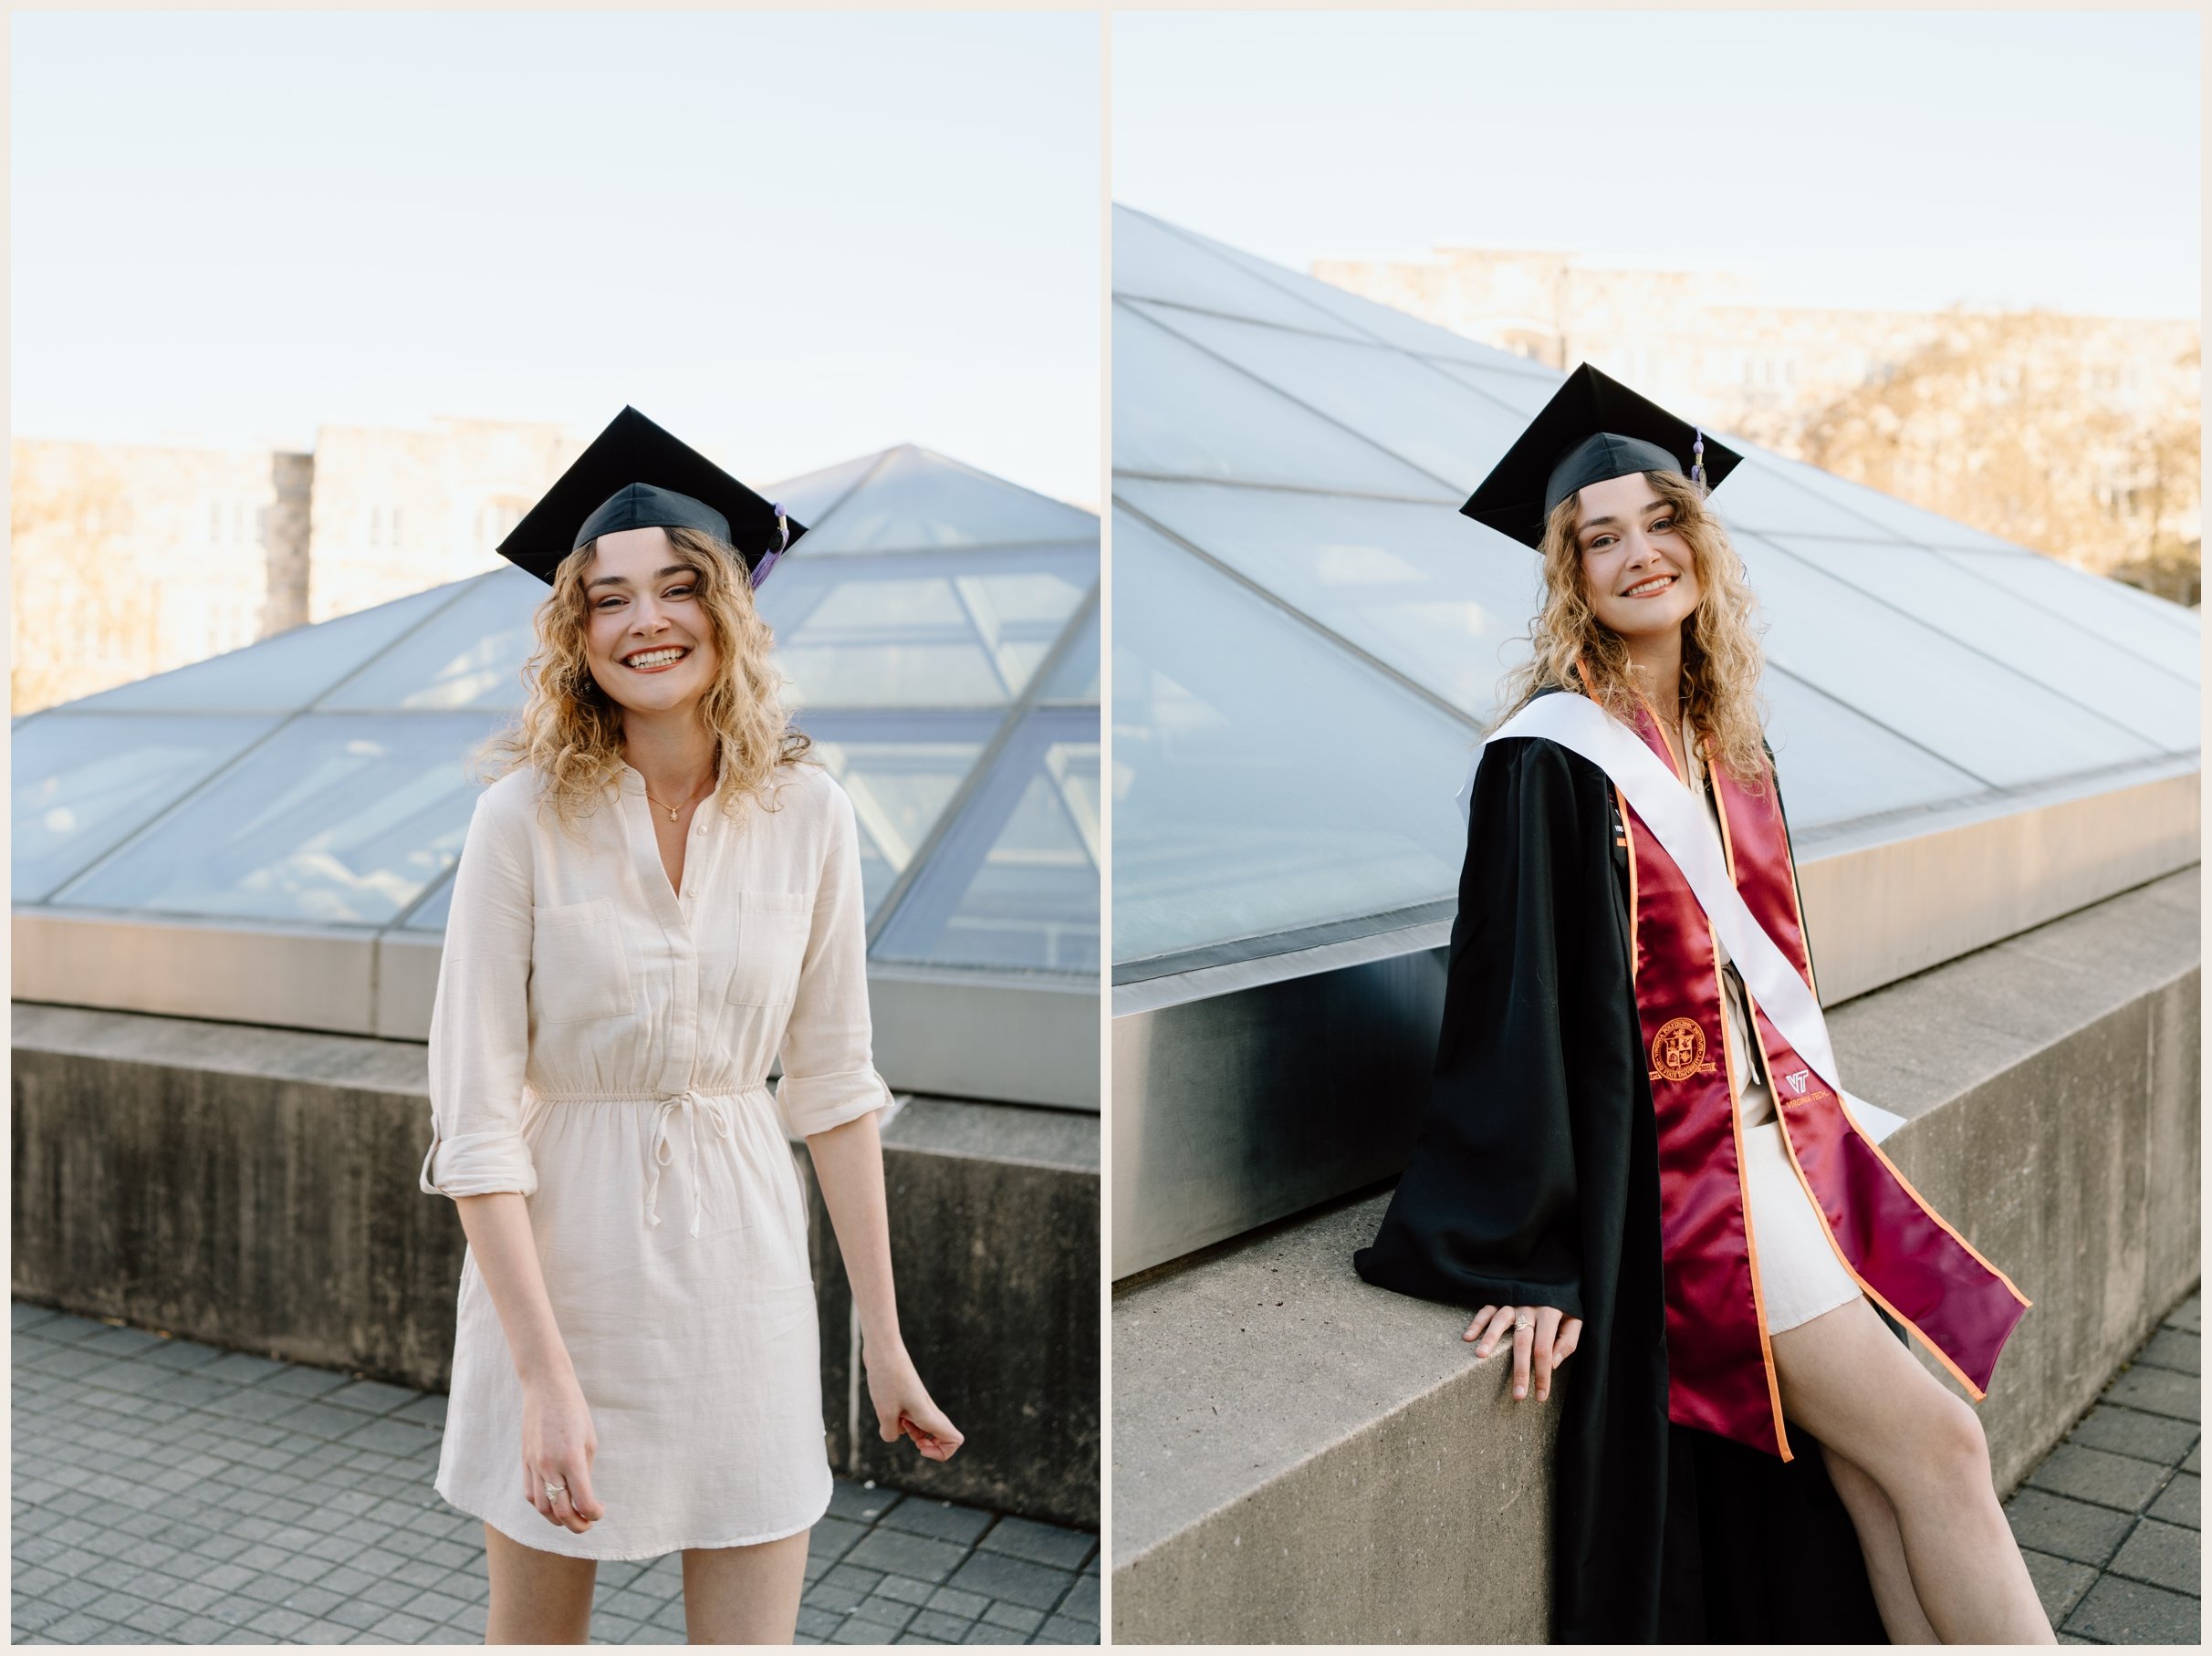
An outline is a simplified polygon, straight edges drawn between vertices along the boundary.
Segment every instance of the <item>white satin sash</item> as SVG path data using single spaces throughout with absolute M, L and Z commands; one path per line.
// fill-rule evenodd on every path
M 1807 984 L 1751 911 L 1728 876 L 1721 846 L 1706 820 L 1702 803 L 1636 734 L 1594 702 L 1577 693 L 1555 693 L 1538 697 L 1498 728 L 1485 743 L 1522 736 L 1549 738 L 1600 766 L 1679 869 L 1760 1009 L 1804 1063 L 1842 1099 L 1862 1131 L 1878 1143 L 1904 1120 L 1852 1096 L 1842 1088 L 1822 1012 Z M 1456 798 L 1464 819 L 1471 808 L 1473 769 Z M 1802 1083 L 1789 1089 L 1789 1078 L 1777 1078 L 1784 1088 L 1802 1092 Z

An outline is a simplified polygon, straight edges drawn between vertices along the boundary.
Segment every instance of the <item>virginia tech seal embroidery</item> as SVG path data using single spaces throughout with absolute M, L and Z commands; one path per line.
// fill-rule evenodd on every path
M 1706 1061 L 1706 1044 L 1703 1029 L 1696 1020 L 1678 1016 L 1663 1025 L 1654 1039 L 1651 1056 L 1654 1066 L 1648 1079 L 1681 1082 L 1701 1073 L 1713 1073 L 1716 1067 Z

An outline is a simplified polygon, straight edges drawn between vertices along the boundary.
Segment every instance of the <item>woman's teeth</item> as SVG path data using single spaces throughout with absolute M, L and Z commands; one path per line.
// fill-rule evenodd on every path
M 669 648 L 639 653 L 624 658 L 624 665 L 638 669 L 656 667 L 680 660 L 687 651 L 681 648 Z
M 1634 598 L 1654 595 L 1670 588 L 1677 578 L 1670 575 L 1651 579 L 1628 589 L 1624 596 Z

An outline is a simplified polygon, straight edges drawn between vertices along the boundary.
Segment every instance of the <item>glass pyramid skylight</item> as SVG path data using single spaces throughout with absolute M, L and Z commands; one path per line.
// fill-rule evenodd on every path
M 801 724 L 857 807 L 874 956 L 913 964 L 1079 977 L 1096 973 L 1099 949 L 1098 524 L 1093 516 L 911 445 L 861 457 L 775 489 L 811 531 L 759 591 Z M 30 715 L 16 725 L 14 899 L 21 906 L 428 933 L 442 931 L 450 880 L 478 786 L 464 774 L 467 751 L 519 707 L 541 582 L 504 568 Z
M 1451 897 L 1465 851 L 1464 828 L 1452 804 L 1539 597 L 1534 554 L 1456 511 L 1559 381 L 1559 373 L 1122 207 L 1114 214 L 1114 953 L 1124 980 L 1273 948 L 1268 938 L 1414 910 Z M 1769 730 L 1794 829 L 1803 837 L 1932 809 L 2194 756 L 2198 745 L 2198 620 L 2194 614 L 1728 437 L 1748 458 L 1716 495 L 1765 611 Z

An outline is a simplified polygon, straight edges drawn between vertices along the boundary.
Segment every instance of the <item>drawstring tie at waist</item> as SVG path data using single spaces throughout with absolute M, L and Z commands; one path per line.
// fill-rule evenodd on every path
M 689 1234 L 695 1237 L 700 1234 L 702 1189 L 699 1116 L 703 1113 L 713 1131 L 726 1140 L 732 1137 L 732 1123 L 727 1110 L 718 1099 L 688 1088 L 683 1092 L 664 1098 L 659 1105 L 649 1146 L 646 1209 L 650 1224 L 658 1227 L 657 1193 L 662 1170 L 674 1160 L 670 1130 L 673 1117 L 680 1112 L 685 1119 L 691 1147 L 692 1213 Z

